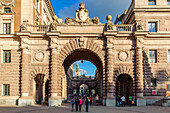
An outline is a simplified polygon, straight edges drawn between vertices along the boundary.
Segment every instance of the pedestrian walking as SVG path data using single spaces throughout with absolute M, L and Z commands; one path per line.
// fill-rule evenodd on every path
M 75 101 L 76 109 L 76 111 L 78 111 L 78 107 L 80 102 L 78 98 L 78 96 Z
M 71 99 L 72 111 L 74 111 L 74 107 L 75 101 L 73 96 Z
M 117 99 L 117 106 L 119 107 L 120 106 L 120 102 L 121 102 L 120 96 L 118 96 Z
M 121 98 L 122 104 L 122 106 L 125 106 L 125 99 L 124 94 Z
M 80 96 L 79 99 L 79 110 L 81 113 L 81 109 L 83 102 Z
M 90 102 L 90 105 L 92 105 L 92 96 L 90 94 L 89 98 Z
M 129 96 L 129 104 L 131 107 L 132 103 L 132 96 Z
M 99 97 L 97 93 L 95 97 L 96 104 L 98 107 L 99 101 Z
M 90 101 L 88 97 L 87 96 L 85 100 L 86 108 L 86 112 L 90 111 L 89 110 L 89 103 Z

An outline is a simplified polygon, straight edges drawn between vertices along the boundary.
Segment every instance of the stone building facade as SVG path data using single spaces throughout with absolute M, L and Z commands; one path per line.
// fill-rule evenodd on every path
M 142 0 L 133 0 L 129 8 L 121 17 L 121 24 L 112 24 L 112 16 L 108 15 L 106 24 L 101 24 L 99 18 L 95 16 L 92 20 L 88 15 L 89 11 L 85 9 L 85 4 L 80 3 L 79 8 L 76 12 L 76 16 L 74 19 L 66 18 L 64 22 L 55 16 L 53 17 L 53 21 L 50 25 L 36 26 L 32 25 L 26 21 L 23 22 L 21 26 L 21 30 L 12 34 L 4 35 L 0 34 L 0 57 L 1 62 L 0 67 L 0 95 L 0 103 L 3 104 L 8 103 L 22 105 L 31 105 L 43 101 L 44 95 L 48 95 L 48 106 L 62 105 L 62 98 L 67 98 L 67 81 L 69 81 L 67 72 L 71 64 L 78 60 L 87 60 L 93 63 L 97 68 L 97 92 L 99 95 L 102 104 L 108 106 L 116 106 L 116 97 L 124 95 L 127 97 L 131 95 L 135 101 L 137 106 L 144 106 L 148 104 L 153 104 L 160 100 L 165 99 L 169 93 L 170 63 L 170 29 L 169 25 L 170 15 L 169 11 L 170 7 L 167 0 Z

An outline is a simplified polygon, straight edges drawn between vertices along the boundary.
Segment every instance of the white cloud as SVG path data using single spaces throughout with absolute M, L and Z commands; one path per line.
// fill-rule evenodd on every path
M 62 11 L 61 9 L 57 15 L 58 17 L 63 18 L 63 20 L 67 17 L 74 18 L 75 16 L 75 11 L 78 9 L 79 5 L 80 2 L 84 2 L 86 4 L 86 8 L 89 12 L 90 19 L 91 18 L 93 18 L 97 16 L 101 21 L 102 23 L 106 23 L 106 16 L 108 15 L 112 15 L 113 17 L 113 22 L 114 20 L 118 14 L 122 14 L 125 10 L 126 9 L 128 8 L 132 0 L 79 0 L 79 2 L 70 6 L 71 7 L 65 7 Z

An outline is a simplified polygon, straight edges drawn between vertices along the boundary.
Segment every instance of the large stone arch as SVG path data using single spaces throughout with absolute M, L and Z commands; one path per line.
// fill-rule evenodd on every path
M 69 42 L 65 44 L 65 46 L 61 49 L 59 59 L 60 57 L 60 64 L 62 64 L 67 57 L 68 56 L 74 51 L 78 49 L 86 49 L 91 51 L 98 56 L 102 63 L 103 66 L 104 62 L 104 55 L 102 49 L 103 48 L 100 48 L 98 44 L 97 44 L 92 40 L 83 40 L 82 43 L 83 43 L 82 45 L 80 40 L 79 42 L 78 39 L 73 39 L 75 40 L 70 40 Z
M 103 77 L 102 78 L 104 71 L 103 72 L 104 65 L 104 53 L 100 47 L 100 45 L 99 45 L 92 40 L 84 39 L 83 38 L 81 39 L 82 38 L 78 39 L 71 40 L 63 46 L 59 52 L 58 68 L 60 71 L 61 78 L 64 78 L 65 74 L 66 76 L 66 72 L 65 70 L 69 69 L 67 68 L 69 67 L 65 68 L 64 63 L 66 59 L 67 59 L 69 55 L 74 54 L 75 51 L 81 50 L 88 51 L 96 56 L 99 61 L 100 61 L 102 68 L 101 70 L 100 68 L 101 76 L 102 74 L 101 79 L 102 81 Z M 93 61 L 92 63 L 97 67 Z M 65 79 L 65 84 L 67 84 L 66 81 Z M 103 86 L 100 87 L 102 87 L 101 90 L 103 89 Z M 66 90 L 65 92 L 67 92 Z

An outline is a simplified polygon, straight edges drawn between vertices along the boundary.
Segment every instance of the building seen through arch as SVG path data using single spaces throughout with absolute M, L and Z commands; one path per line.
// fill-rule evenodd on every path
M 56 16 L 52 6 L 50 0 L 1 0 L 0 3 L 0 104 L 4 105 L 7 104 L 22 106 L 47 103 L 50 106 L 57 106 L 62 105 L 62 102 L 70 98 L 73 93 L 83 92 L 80 87 L 83 83 L 88 86 L 88 93 L 98 94 L 100 98 L 100 104 L 107 106 L 116 106 L 116 98 L 123 95 L 128 99 L 128 96 L 132 96 L 136 106 L 143 106 L 155 104 L 159 101 L 163 105 L 169 105 L 167 99 L 170 94 L 170 84 L 169 80 L 170 74 L 170 15 L 169 11 L 170 8 L 166 0 L 157 0 L 157 2 L 151 2 L 147 0 L 131 0 L 131 4 L 127 10 L 118 16 L 113 23 L 112 16 L 108 14 L 106 23 L 101 23 L 98 17 L 89 18 L 90 13 L 86 8 L 84 3 L 80 3 L 75 12 L 75 18 L 68 17 L 64 20 Z M 77 61 L 88 61 L 95 65 L 96 68 L 95 77 L 87 77 L 82 75 L 77 64 L 76 77 L 73 76 L 73 63 Z

